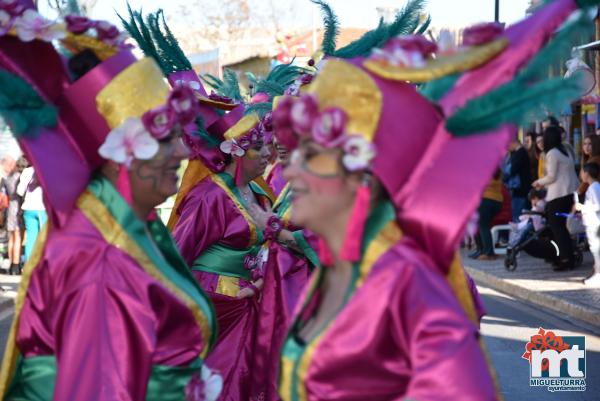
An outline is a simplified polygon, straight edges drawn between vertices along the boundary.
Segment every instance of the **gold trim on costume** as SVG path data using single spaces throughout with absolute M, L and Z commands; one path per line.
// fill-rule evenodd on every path
M 129 236 L 111 214 L 103 203 L 87 189 L 77 200 L 77 206 L 91 223 L 98 229 L 105 241 L 119 248 L 132 257 L 146 272 L 179 298 L 191 311 L 201 331 L 205 343 L 200 357 L 205 358 L 208 352 L 211 335 L 211 330 L 204 312 L 193 299 L 180 289 L 164 275 L 154 264 L 143 250 Z
M 351 135 L 361 135 L 370 142 L 372 142 L 378 126 L 383 103 L 383 95 L 374 80 L 364 71 L 346 62 L 338 60 L 328 60 L 323 68 L 319 73 L 319 78 L 311 83 L 306 92 L 317 96 L 320 110 L 335 107 L 340 108 L 346 112 L 348 119 L 346 132 Z
M 240 279 L 237 277 L 233 277 L 221 275 L 218 275 L 218 283 L 215 292 L 222 295 L 233 297 L 235 298 L 240 290 L 240 283 L 239 285 Z
M 257 231 L 256 226 L 252 218 L 246 210 L 244 206 L 242 205 L 226 183 L 216 174 L 211 176 L 211 178 L 229 197 L 233 202 L 244 218 L 249 226 L 250 236 L 248 244 L 248 248 L 256 244 L 258 240 Z
M 15 300 L 15 310 L 2 362 L 2 366 L 0 372 L 0 400 L 4 400 L 4 398 L 13 378 L 16 367 L 16 362 L 20 353 L 16 345 L 16 338 L 19 320 L 33 272 L 41 261 L 47 238 L 48 232 L 48 224 L 46 224 L 40 232 L 30 257 L 25 264 L 22 272 L 22 276 L 17 296 Z
M 258 125 L 260 121 L 260 119 L 256 113 L 252 113 L 243 117 L 234 125 L 227 130 L 224 134 L 224 138 L 227 140 L 236 139 L 242 136 L 247 133 Z
M 441 56 L 437 58 L 429 60 L 425 66 L 421 68 L 410 68 L 392 65 L 382 60 L 367 60 L 362 64 L 366 69 L 379 76 L 388 79 L 398 81 L 408 81 L 416 83 L 422 83 L 427 82 L 453 74 L 460 73 L 471 70 L 480 66 L 487 62 L 504 50 L 508 45 L 508 40 L 503 38 L 494 41 L 484 45 L 474 47 L 464 51 L 448 56 Z
M 212 172 L 200 159 L 194 159 L 189 161 L 181 181 L 180 187 L 176 196 L 175 202 L 173 207 L 167 224 L 167 228 L 172 231 L 179 220 L 179 215 L 176 213 L 180 205 L 184 200 L 189 192 L 199 183 L 204 179 L 212 174 Z
M 97 57 L 103 61 L 117 54 L 119 50 L 118 46 L 108 44 L 100 40 L 85 34 L 74 34 L 67 31 L 66 33 L 66 37 L 59 41 L 71 52 L 76 54 L 88 49 L 92 50 Z
M 131 117 L 140 117 L 149 110 L 165 103 L 169 94 L 169 87 L 165 81 L 162 73 L 154 60 L 149 58 L 144 58 L 128 67 L 120 73 L 108 84 L 104 87 L 96 97 L 97 108 L 99 113 L 104 117 L 111 129 L 118 127 Z

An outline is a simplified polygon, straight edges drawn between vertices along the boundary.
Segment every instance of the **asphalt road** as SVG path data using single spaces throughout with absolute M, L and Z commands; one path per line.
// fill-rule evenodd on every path
M 600 337 L 593 333 L 594 329 L 577 322 L 572 322 L 554 313 L 548 313 L 535 306 L 531 306 L 523 302 L 486 288 L 479 287 L 480 291 L 489 314 L 482 321 L 482 332 L 498 377 L 505 401 L 600 401 Z M 530 369 L 528 360 L 522 359 L 526 344 L 532 335 L 537 334 L 539 327 L 552 331 L 557 335 L 586 337 L 586 390 L 581 392 L 549 392 L 546 387 L 530 387 L 529 382 Z

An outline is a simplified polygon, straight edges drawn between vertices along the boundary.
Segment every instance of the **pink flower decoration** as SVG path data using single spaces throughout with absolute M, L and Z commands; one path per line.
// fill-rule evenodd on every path
M 477 46 L 485 44 L 495 39 L 501 35 L 504 31 L 504 24 L 500 23 L 493 22 L 489 23 L 479 24 L 472 27 L 468 28 L 463 31 L 463 46 Z
M 290 110 L 290 114 L 292 126 L 295 131 L 302 134 L 307 134 L 311 132 L 314 119 L 318 116 L 318 104 L 315 98 L 310 95 L 303 95 L 293 103 Z
M 71 32 L 75 34 L 82 34 L 84 33 L 94 26 L 94 22 L 87 18 L 82 16 L 74 15 L 68 15 L 65 19 L 67 25 L 67 29 Z
M 333 108 L 329 108 L 320 113 L 313 122 L 312 131 L 312 135 L 314 140 L 321 145 L 329 148 L 334 147 L 340 144 L 339 140 L 344 133 L 347 121 L 347 114 L 340 108 L 335 107 Z
M 108 135 L 105 141 L 99 148 L 99 153 L 104 159 L 111 160 L 119 164 L 125 164 L 128 168 L 134 159 L 147 160 L 155 156 L 159 149 L 158 141 L 149 134 L 140 118 L 129 118 L 120 126 L 112 130 Z
M 268 102 L 269 100 L 269 95 L 263 92 L 258 92 L 251 98 L 250 103 L 251 104 Z
M 294 97 L 286 96 L 281 99 L 272 113 L 272 120 L 274 125 L 276 129 L 291 126 L 291 109 L 294 103 Z
M 255 256 L 250 255 L 246 255 L 244 259 L 244 268 L 248 270 L 252 270 L 256 268 L 257 267 L 259 262 L 259 258 Z
M 407 52 L 415 52 L 421 54 L 423 58 L 427 58 L 437 51 L 437 46 L 435 43 L 428 40 L 422 35 L 404 35 L 391 40 L 389 42 L 386 46 L 394 49 L 397 48 L 401 49 Z
M 168 135 L 176 124 L 176 115 L 171 109 L 164 105 L 146 112 L 142 117 L 142 121 L 147 130 L 151 133 L 153 137 L 160 140 Z
M 181 85 L 173 89 L 168 99 L 167 104 L 176 114 L 179 122 L 183 125 L 189 124 L 195 121 L 197 111 L 198 107 L 194 91 L 188 85 Z
M 17 35 L 22 42 L 29 42 L 38 39 L 48 42 L 58 39 L 64 38 L 66 35 L 59 25 L 52 21 L 47 19 L 32 9 L 26 9 L 21 16 L 16 19 L 15 24 Z
M 24 11 L 25 7 L 20 0 L 0 0 L 0 10 L 4 11 L 10 15 L 11 16 L 17 16 L 21 15 Z
M 95 25 L 97 31 L 98 39 L 103 41 L 108 40 L 113 40 L 119 37 L 120 33 L 116 26 L 113 25 L 107 21 L 99 21 L 95 23 Z
M 291 150 L 297 148 L 299 140 L 299 138 L 291 128 L 287 127 L 283 127 L 275 130 L 275 136 L 278 142 L 282 144 L 286 148 Z

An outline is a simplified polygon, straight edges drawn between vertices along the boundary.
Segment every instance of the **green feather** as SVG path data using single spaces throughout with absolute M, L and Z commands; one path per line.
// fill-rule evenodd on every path
M 553 78 L 530 86 L 525 86 L 521 80 L 514 80 L 479 98 L 470 101 L 447 120 L 446 127 L 449 132 L 458 137 L 488 132 L 502 125 L 510 123 L 518 125 L 523 125 L 545 114 L 544 112 L 556 113 L 561 111 L 563 107 L 579 96 L 581 92 L 580 84 L 574 79 Z
M 419 92 L 428 99 L 433 102 L 438 102 L 454 85 L 459 78 L 460 78 L 461 74 L 454 74 L 432 81 L 428 82 L 420 88 Z
M 525 69 L 520 72 L 519 77 L 524 80 L 529 81 L 543 79 L 548 76 L 548 66 L 554 64 L 563 63 L 565 55 L 569 55 L 573 46 L 580 42 L 582 37 L 586 37 L 593 32 L 593 23 L 585 14 L 570 23 L 557 32 L 555 36 L 528 64 Z
M 164 63 L 153 40 L 152 35 L 145 23 L 141 12 L 133 11 L 128 3 L 129 22 L 120 15 L 118 15 L 122 23 L 124 28 L 136 42 L 146 57 L 154 58 L 165 75 L 169 68 Z
M 58 113 L 55 107 L 45 102 L 31 86 L 24 80 L 18 76 L 0 69 L 0 114 L 9 126 L 16 137 L 35 137 L 39 132 L 36 128 L 43 127 L 50 128 L 56 126 L 58 118 Z
M 586 8 L 599 5 L 600 3 L 600 1 L 598 0 L 575 0 L 576 4 L 581 8 Z
M 426 32 L 430 25 L 432 20 L 430 15 L 429 14 L 425 22 L 419 27 L 415 33 L 418 35 L 422 35 Z
M 228 69 L 224 69 L 223 75 L 224 75 L 223 81 L 225 85 L 223 89 L 224 95 L 234 100 L 243 101 L 243 97 L 240 90 L 239 83 L 237 75 L 234 70 Z
M 403 9 L 399 11 L 394 20 L 391 24 L 385 24 L 381 18 L 378 27 L 366 33 L 357 40 L 342 48 L 334 52 L 334 57 L 344 58 L 365 57 L 369 55 L 373 48 L 383 47 L 391 38 L 401 35 L 411 34 L 415 32 L 419 26 L 420 15 L 424 12 L 426 0 L 410 0 Z M 425 31 L 429 22 L 425 21 Z
M 328 3 L 322 0 L 310 0 L 315 4 L 320 6 L 323 17 L 323 22 L 325 30 L 321 47 L 322 50 L 325 55 L 331 55 L 335 52 L 337 36 L 339 35 L 339 22 L 337 17 Z
M 246 115 L 254 113 L 258 115 L 261 119 L 263 117 L 272 110 L 273 106 L 272 102 L 262 102 L 260 103 L 256 103 L 248 105 L 244 111 L 245 116 Z

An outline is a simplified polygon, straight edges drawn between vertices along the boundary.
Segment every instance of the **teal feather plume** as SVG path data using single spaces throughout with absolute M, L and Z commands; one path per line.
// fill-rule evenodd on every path
M 218 95 L 227 97 L 238 102 L 243 102 L 244 100 L 240 90 L 239 83 L 236 73 L 233 70 L 225 68 L 223 74 L 223 80 L 211 74 L 206 74 L 200 77 L 203 81 L 211 87 Z
M 433 102 L 438 102 L 455 84 L 462 74 L 454 74 L 432 81 L 428 82 L 422 86 L 419 90 L 420 94 L 428 99 Z
M 58 111 L 53 105 L 46 103 L 28 83 L 20 77 L 4 70 L 0 70 L 0 114 L 9 126 L 16 137 L 34 137 L 40 132 L 36 129 L 42 127 L 50 128 L 56 126 L 58 118 Z
M 458 137 L 487 132 L 509 123 L 517 125 L 523 125 L 542 116 L 547 112 L 558 113 L 568 104 L 580 95 L 581 89 L 579 82 L 574 78 L 565 79 L 561 78 L 554 78 L 529 86 L 524 86 L 522 80 L 514 80 L 481 97 L 470 101 L 446 121 L 446 127 L 453 135 Z
M 245 116 L 246 115 L 254 113 L 258 115 L 260 119 L 261 118 L 265 116 L 265 115 L 272 111 L 273 106 L 272 102 L 259 102 L 261 103 L 256 103 L 248 105 L 245 109 L 244 112 Z
M 373 48 L 379 48 L 385 45 L 391 38 L 401 35 L 413 34 L 419 28 L 420 16 L 424 11 L 427 0 L 410 0 L 398 13 L 391 24 L 385 24 L 381 18 L 378 27 L 367 32 L 357 40 L 342 48 L 337 50 L 332 54 L 336 57 L 343 58 L 365 57 L 369 55 Z M 425 31 L 428 25 L 426 20 Z
M 322 40 L 321 49 L 325 55 L 332 55 L 335 51 L 337 38 L 339 34 L 339 21 L 337 16 L 327 2 L 322 0 L 310 0 L 315 4 L 320 6 L 323 17 L 324 31 L 323 42 Z
M 136 42 L 146 57 L 152 58 L 156 61 L 164 74 L 167 69 L 162 60 L 154 42 L 152 35 L 145 22 L 141 12 L 133 11 L 129 3 L 127 3 L 128 8 L 129 20 L 127 20 L 120 15 L 117 15 L 121 21 L 124 28 Z
M 424 35 L 427 30 L 431 24 L 432 18 L 431 20 L 431 15 L 428 15 L 426 21 L 416 30 L 415 34 L 420 35 Z

